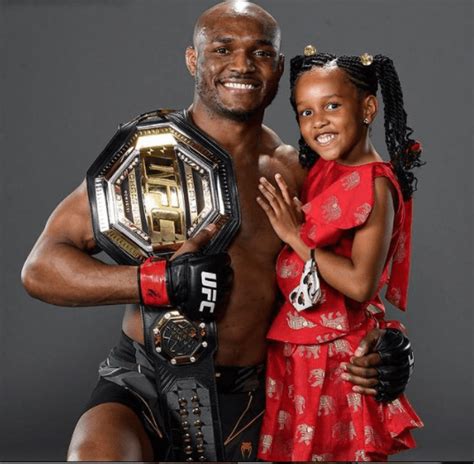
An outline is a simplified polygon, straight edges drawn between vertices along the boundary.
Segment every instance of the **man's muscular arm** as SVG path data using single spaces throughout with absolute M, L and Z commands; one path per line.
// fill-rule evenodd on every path
M 80 186 L 58 205 L 50 217 L 43 231 L 27 259 L 22 271 L 22 280 L 26 289 L 31 296 L 52 304 L 64 306 L 87 306 L 111 304 L 139 303 L 139 293 L 137 283 L 137 266 L 108 265 L 91 256 L 96 247 L 93 232 L 86 184 L 85 180 Z
M 229 256 L 224 253 L 205 256 L 197 253 L 212 237 L 217 230 L 215 226 L 204 229 L 191 239 L 187 240 L 169 262 L 158 258 L 150 258 L 140 266 L 108 265 L 91 256 L 96 247 L 93 232 L 85 181 L 79 188 L 70 195 L 58 206 L 49 219 L 43 232 L 34 247 L 23 268 L 22 277 L 26 289 L 31 296 L 53 304 L 64 306 L 90 306 L 141 302 L 153 306 L 167 306 L 172 304 L 178 307 L 192 319 L 210 319 L 214 317 L 214 307 L 205 306 L 209 311 L 209 315 L 201 305 L 201 272 L 211 272 L 217 275 L 216 285 L 217 297 L 215 305 L 221 307 L 232 284 L 232 273 Z

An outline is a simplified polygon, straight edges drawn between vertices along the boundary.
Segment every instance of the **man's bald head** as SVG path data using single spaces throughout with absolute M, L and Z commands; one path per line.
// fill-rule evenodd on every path
M 228 0 L 214 6 L 205 11 L 198 19 L 195 25 L 193 37 L 193 45 L 197 50 L 201 41 L 206 35 L 207 31 L 212 29 L 223 19 L 233 18 L 238 19 L 247 18 L 253 21 L 258 21 L 263 27 L 267 36 L 271 37 L 276 49 L 280 50 L 281 35 L 280 28 L 276 20 L 263 8 L 251 2 L 244 0 Z

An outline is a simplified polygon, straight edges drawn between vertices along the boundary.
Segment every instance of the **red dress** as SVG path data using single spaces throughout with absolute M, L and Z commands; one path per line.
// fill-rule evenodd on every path
M 374 327 L 402 327 L 398 322 L 383 321 L 384 307 L 378 293 L 370 301 L 359 303 L 344 296 L 321 279 L 322 298 L 317 305 L 298 313 L 287 298 L 299 282 L 304 263 L 295 252 L 286 246 L 279 255 L 277 263 L 277 278 L 279 286 L 286 299 L 268 333 L 270 343 L 267 366 L 266 409 L 260 438 L 259 459 L 271 461 L 348 461 L 385 460 L 387 455 L 415 446 L 410 429 L 424 426 L 403 395 L 391 403 L 379 403 L 372 397 L 353 392 L 351 383 L 342 379 L 340 363 L 349 361 L 362 338 Z M 365 223 L 374 205 L 374 179 L 381 176 L 388 178 L 395 187 L 398 197 L 398 206 L 395 216 L 393 233 L 387 259 L 378 288 L 388 285 L 386 298 L 403 311 L 406 306 L 410 252 L 411 201 L 404 202 L 396 177 L 389 163 L 376 162 L 358 166 L 346 166 L 333 161 L 319 159 L 308 174 L 303 191 L 304 210 L 306 219 L 301 229 L 301 237 L 309 247 L 325 247 L 342 256 L 350 257 L 355 228 Z

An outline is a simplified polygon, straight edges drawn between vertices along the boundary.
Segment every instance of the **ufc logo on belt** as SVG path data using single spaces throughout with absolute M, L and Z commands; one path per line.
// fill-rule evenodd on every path
M 199 311 L 202 312 L 206 311 L 211 314 L 214 312 L 217 295 L 217 283 L 216 281 L 217 277 L 215 273 L 207 272 L 201 272 L 201 281 L 202 287 L 201 292 L 206 296 L 206 300 L 201 301 Z

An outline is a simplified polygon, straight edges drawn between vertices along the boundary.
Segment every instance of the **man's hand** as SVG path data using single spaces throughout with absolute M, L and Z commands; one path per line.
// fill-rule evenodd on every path
M 347 371 L 341 376 L 354 384 L 353 390 L 360 393 L 375 396 L 377 401 L 389 402 L 395 399 L 404 391 L 413 370 L 414 362 L 413 353 L 408 338 L 398 329 L 373 329 L 363 339 L 349 363 L 344 363 L 340 366 Z
M 172 256 L 170 260 L 171 261 L 181 255 L 188 253 L 194 253 L 198 252 L 208 244 L 217 232 L 219 230 L 215 224 L 210 224 L 193 237 L 186 240 L 183 244 Z
M 232 285 L 233 273 L 230 263 L 230 256 L 226 253 L 219 253 L 211 255 L 202 255 L 198 250 L 208 243 L 216 231 L 215 226 L 211 226 L 202 231 L 193 238 L 185 242 L 169 261 L 157 258 L 149 258 L 140 266 L 138 274 L 141 300 L 147 306 L 176 306 L 188 317 L 193 320 L 212 320 L 216 318 L 217 308 L 224 305 L 227 300 Z

